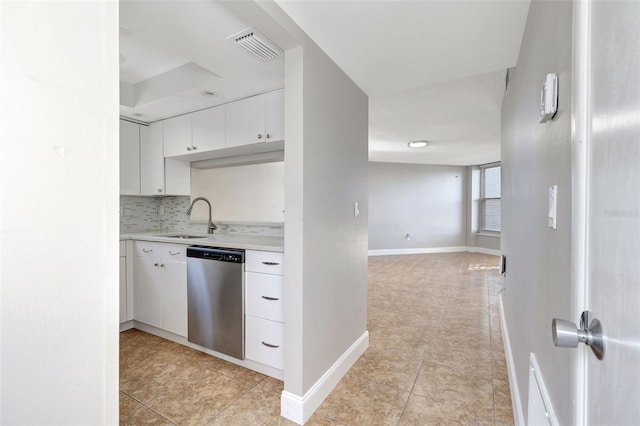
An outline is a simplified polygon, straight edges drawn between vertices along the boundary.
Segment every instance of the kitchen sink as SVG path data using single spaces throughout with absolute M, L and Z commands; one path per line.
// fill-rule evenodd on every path
M 157 237 L 173 238 L 182 239 L 194 239 L 207 238 L 207 236 L 196 235 L 182 234 L 158 234 Z

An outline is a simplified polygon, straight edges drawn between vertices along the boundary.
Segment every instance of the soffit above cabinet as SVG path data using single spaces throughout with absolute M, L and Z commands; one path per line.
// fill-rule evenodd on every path
M 122 116 L 145 122 L 152 122 L 178 115 L 203 109 L 284 87 L 284 54 L 269 61 L 262 61 L 245 51 L 227 38 L 252 26 L 239 18 L 218 1 L 120 1 L 120 112 Z M 203 96 L 202 92 L 214 92 L 213 96 Z

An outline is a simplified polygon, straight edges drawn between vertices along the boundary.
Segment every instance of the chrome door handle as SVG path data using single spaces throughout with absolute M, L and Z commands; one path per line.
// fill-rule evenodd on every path
M 169 251 L 169 254 L 173 256 L 180 254 L 180 251 L 175 252 L 171 251 Z
M 275 345 L 268 343 L 264 341 L 261 342 L 261 343 L 266 346 L 270 348 L 279 348 L 279 345 Z
M 280 299 L 278 298 L 266 296 L 261 296 L 263 299 L 271 301 L 277 301 Z
M 272 262 L 264 261 L 261 263 L 268 266 L 276 266 L 280 264 L 276 262 Z
M 589 322 L 590 316 L 589 311 L 584 311 L 581 316 L 581 324 L 579 329 L 573 322 L 555 318 L 552 321 L 552 336 L 555 347 L 564 347 L 573 348 L 577 347 L 579 343 L 583 343 L 590 347 L 595 355 L 599 360 L 603 360 L 605 353 L 605 344 L 604 331 L 601 322 L 595 318 Z
M 143 252 L 146 253 L 152 252 L 154 250 L 152 249 L 144 249 L 143 247 Z

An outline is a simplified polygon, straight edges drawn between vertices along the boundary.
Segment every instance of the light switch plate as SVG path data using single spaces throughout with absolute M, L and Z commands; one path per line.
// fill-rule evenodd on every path
M 557 220 L 556 216 L 557 210 L 557 185 L 552 185 L 554 186 L 549 187 L 548 196 L 548 226 L 553 229 L 557 229 Z

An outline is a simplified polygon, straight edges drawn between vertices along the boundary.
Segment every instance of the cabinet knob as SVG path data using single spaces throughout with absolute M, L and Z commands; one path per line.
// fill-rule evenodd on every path
M 258 134 L 257 137 L 258 139 L 262 139 L 262 134 Z
M 268 139 L 270 138 L 270 134 L 268 132 L 266 135 L 267 140 Z
M 192 151 L 192 147 L 188 146 L 186 147 L 187 151 Z
M 196 146 L 192 146 L 192 148 L 194 151 L 197 150 L 198 147 Z
M 159 193 L 162 193 L 163 191 L 160 187 L 158 190 Z

